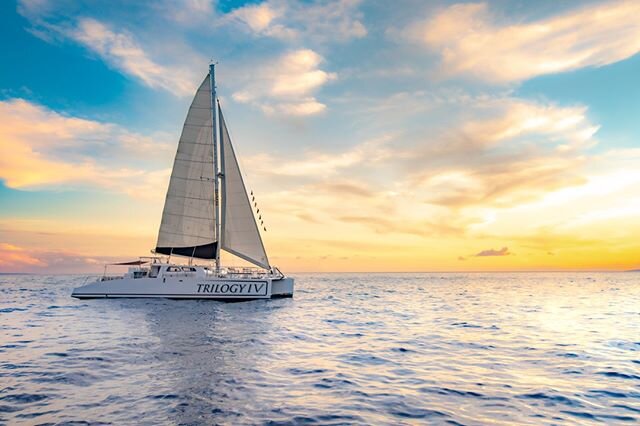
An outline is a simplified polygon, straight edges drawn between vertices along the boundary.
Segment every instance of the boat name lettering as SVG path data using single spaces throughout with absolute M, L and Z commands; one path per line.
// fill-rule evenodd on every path
M 260 283 L 223 283 L 207 284 L 201 283 L 197 284 L 198 288 L 197 293 L 203 293 L 228 294 L 257 295 L 264 294 L 265 292 L 266 282 Z

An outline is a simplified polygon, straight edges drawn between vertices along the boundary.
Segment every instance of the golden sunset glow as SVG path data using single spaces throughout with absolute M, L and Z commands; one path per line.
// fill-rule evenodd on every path
M 380 9 L 360 2 L 338 2 L 339 15 L 321 6 L 266 2 L 222 12 L 207 8 L 186 9 L 165 26 L 172 43 L 155 39 L 157 28 L 140 28 L 112 19 L 55 15 L 35 2 L 24 2 L 19 9 L 27 37 L 54 51 L 72 43 L 77 63 L 69 68 L 68 87 L 52 94 L 6 77 L 0 109 L 0 271 L 84 272 L 100 270 L 102 263 L 148 255 L 155 242 L 182 119 L 212 52 L 180 35 L 188 30 L 216 40 L 209 46 L 220 59 L 219 91 L 249 189 L 254 190 L 267 230 L 263 236 L 272 263 L 288 271 L 448 271 L 623 270 L 640 267 L 640 128 L 632 117 L 640 111 L 636 94 L 620 95 L 636 84 L 640 43 L 639 4 L 634 1 L 602 1 L 541 11 L 532 4 L 530 13 L 504 12 L 491 2 L 467 3 L 444 2 L 418 10 L 411 18 L 389 12 L 386 22 Z M 220 38 L 237 44 L 238 53 L 222 49 Z M 89 82 L 82 93 L 74 90 L 75 79 Z M 89 77 L 99 64 L 100 80 Z M 202 16 L 218 24 L 209 29 Z

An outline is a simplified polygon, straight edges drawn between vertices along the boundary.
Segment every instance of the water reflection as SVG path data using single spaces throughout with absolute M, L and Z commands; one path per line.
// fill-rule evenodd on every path
M 230 421 L 240 418 L 260 405 L 261 395 L 270 385 L 261 373 L 273 357 L 268 340 L 273 328 L 273 311 L 291 303 L 291 300 L 273 301 L 259 301 L 229 304 L 207 301 L 167 300 L 151 304 L 144 307 L 147 324 L 152 335 L 158 338 L 158 345 L 155 353 L 157 369 L 151 373 L 153 381 L 166 384 L 166 388 L 151 397 L 171 406 L 170 413 L 175 424 L 196 424 L 208 417 L 224 418 Z
M 229 304 L 207 301 L 155 300 L 104 300 L 82 301 L 69 298 L 69 289 L 77 285 L 73 277 L 16 277 L 0 284 L 0 423 L 21 424 L 79 422 L 97 423 L 198 424 L 216 423 L 239 424 L 303 423 L 340 424 L 395 424 L 422 423 L 481 424 L 599 423 L 636 422 L 640 419 L 640 339 L 640 281 L 637 274 L 322 274 L 297 277 L 300 286 L 294 299 Z

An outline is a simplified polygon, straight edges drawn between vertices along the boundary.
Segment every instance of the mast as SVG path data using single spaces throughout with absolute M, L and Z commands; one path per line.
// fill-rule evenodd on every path
M 215 73 L 215 64 L 213 63 L 209 65 L 209 70 L 211 93 L 212 132 L 212 136 L 214 163 L 214 207 L 216 243 L 215 254 L 216 274 L 218 274 L 220 270 L 220 243 L 221 231 L 219 215 L 220 215 L 219 188 L 219 178 L 220 172 L 218 164 L 217 128 L 216 113 L 217 115 L 216 98 Z

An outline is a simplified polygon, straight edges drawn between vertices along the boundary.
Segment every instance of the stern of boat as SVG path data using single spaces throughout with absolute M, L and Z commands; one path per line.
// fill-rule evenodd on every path
M 104 298 L 107 290 L 102 280 L 97 280 L 97 281 L 89 283 L 73 289 L 71 296 L 77 298 L 81 299 L 92 298 Z
M 272 298 L 293 297 L 294 285 L 294 279 L 289 277 L 283 277 L 283 278 L 272 280 L 271 295 Z

